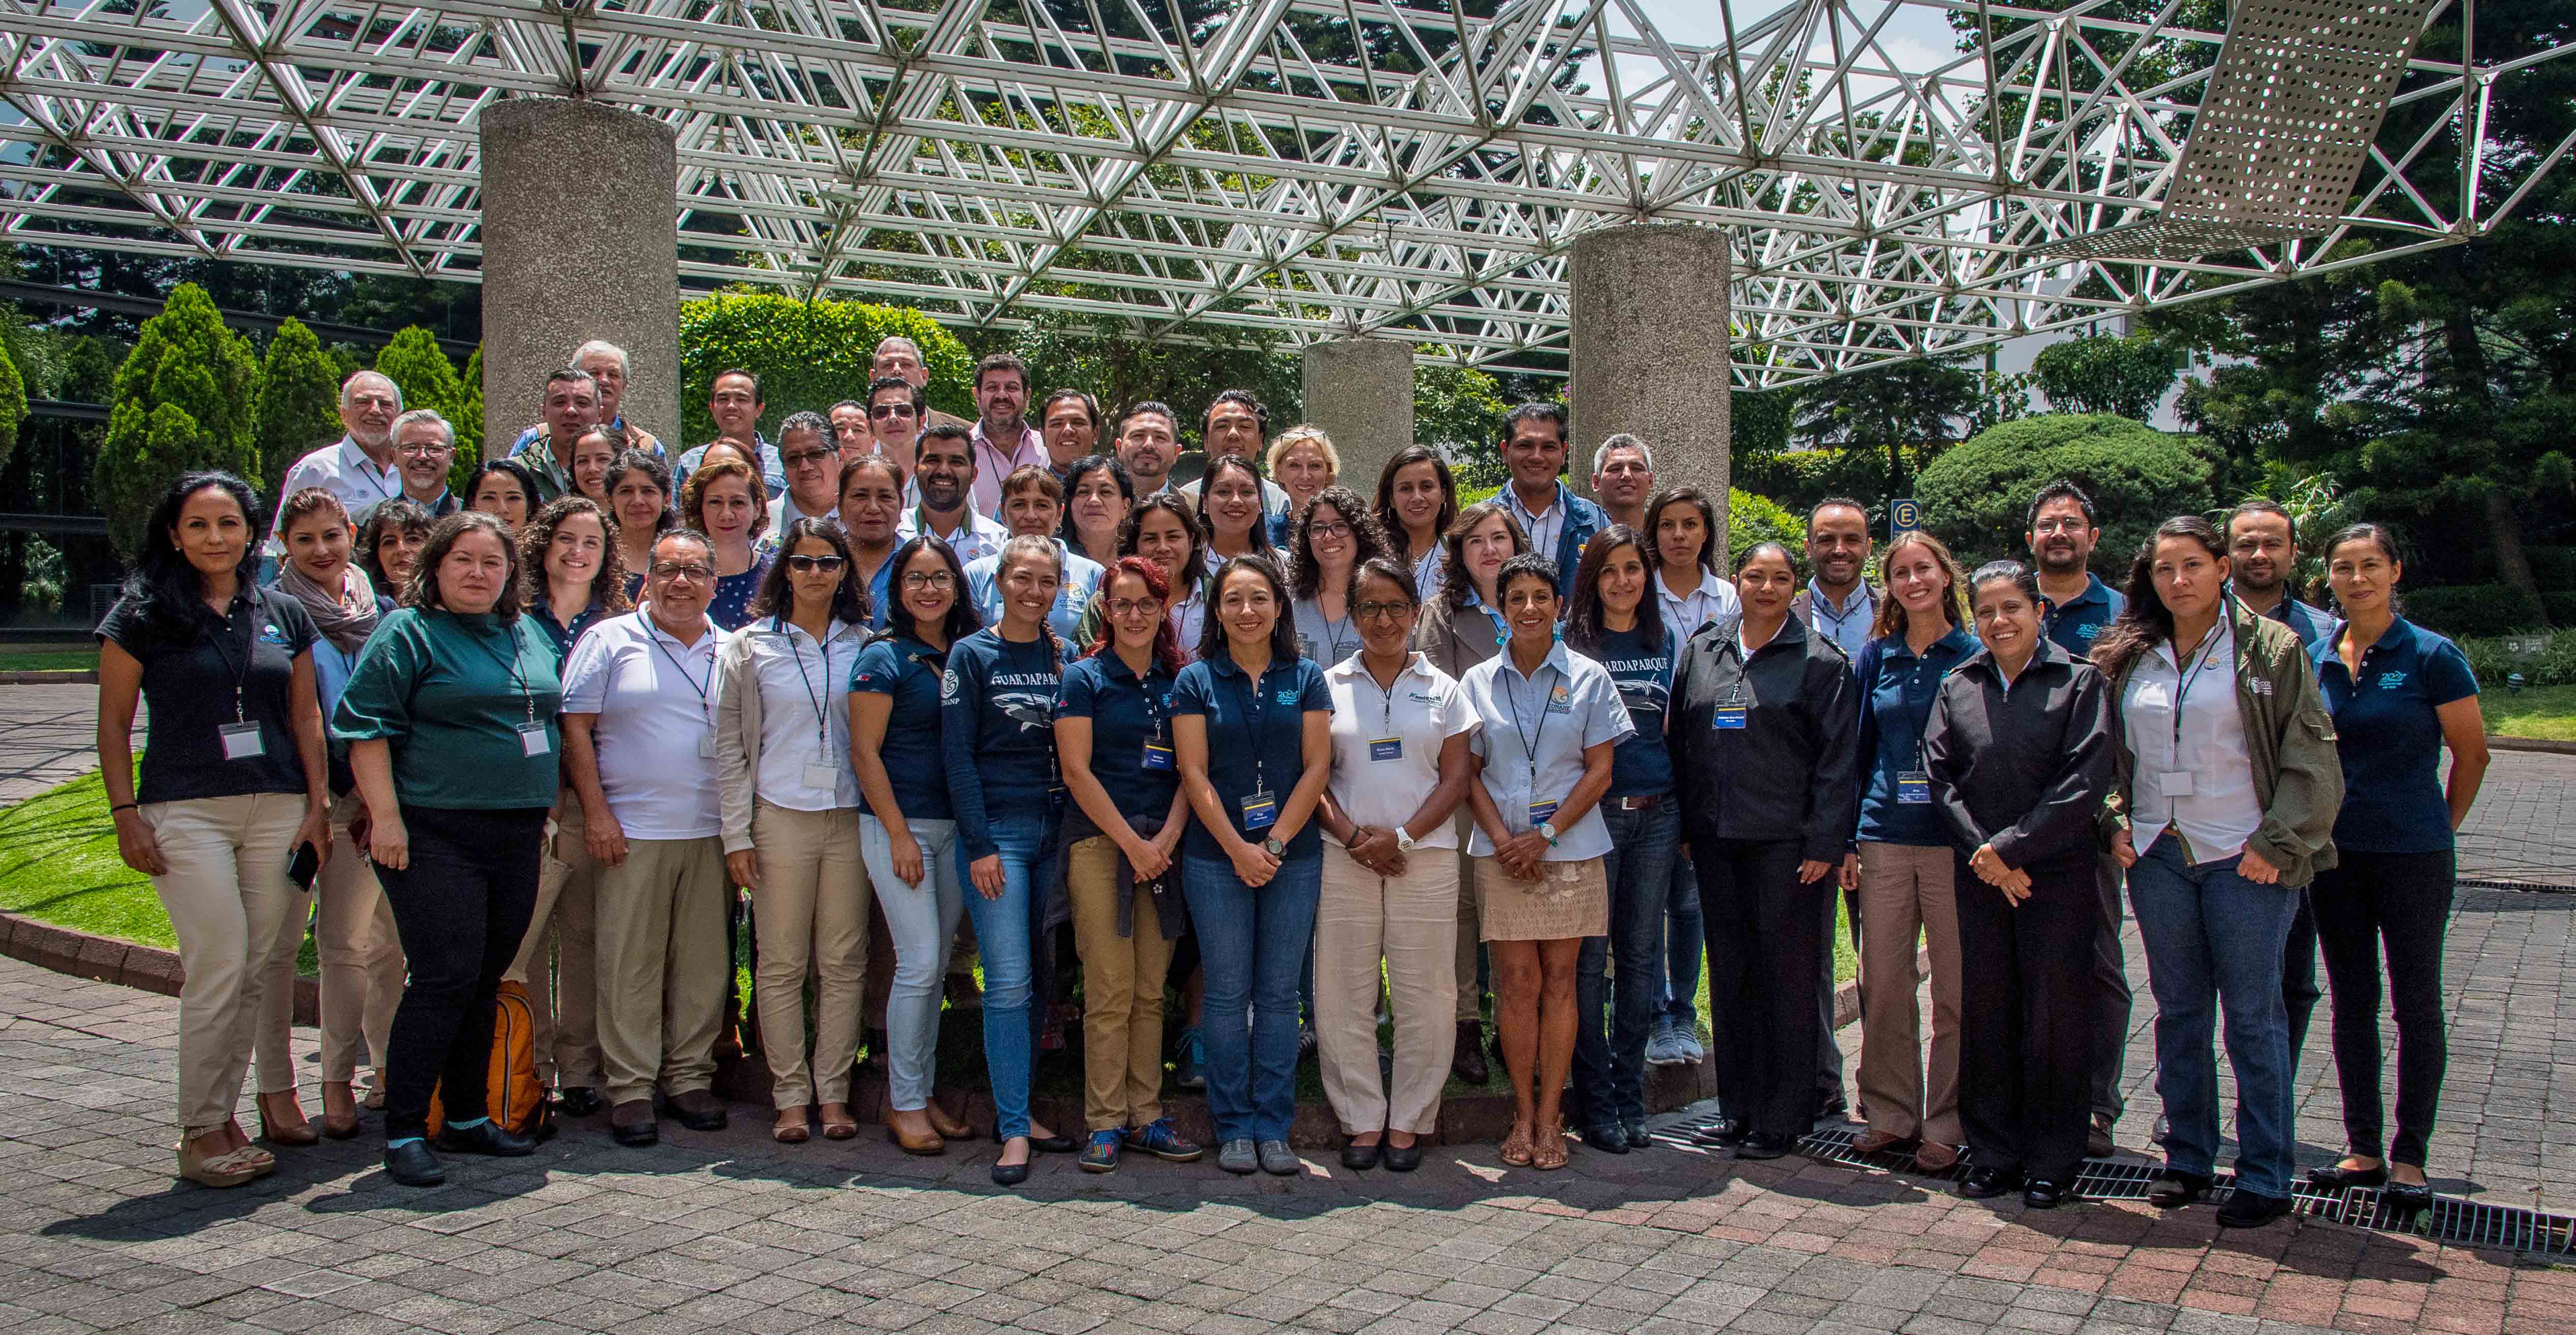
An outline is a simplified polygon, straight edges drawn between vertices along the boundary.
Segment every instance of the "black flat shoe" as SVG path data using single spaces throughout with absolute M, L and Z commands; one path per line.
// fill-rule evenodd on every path
M 438 1149 L 445 1152 L 505 1157 L 519 1157 L 531 1154 L 536 1145 L 533 1139 L 513 1133 L 487 1119 L 473 1126 L 462 1128 L 450 1127 L 443 1131 L 436 1142 Z
M 1627 1123 L 1623 1128 L 1628 1147 L 1633 1150 L 1643 1150 L 1651 1147 L 1653 1143 L 1651 1135 L 1642 1122 Z
M 1382 1144 L 1363 1144 L 1347 1141 L 1341 1152 L 1340 1161 L 1344 1167 L 1354 1170 L 1368 1170 L 1378 1166 L 1382 1156 Z
M 1415 1145 L 1408 1146 L 1384 1145 L 1381 1158 L 1384 1167 L 1390 1172 L 1405 1173 L 1413 1171 L 1419 1167 L 1424 1154 L 1419 1141 Z
M 2367 1169 L 2346 1169 L 2337 1165 L 2309 1170 L 2308 1178 L 2310 1184 L 2324 1190 L 2342 1190 L 2356 1188 L 2384 1187 L 2390 1182 L 2385 1162 L 2380 1165 Z
M 2168 1169 L 2151 1182 L 2147 1202 L 2157 1209 L 2175 1209 L 2184 1207 L 2200 1200 L 2211 1185 L 2211 1179 L 2202 1175 Z
M 2022 1181 L 2019 1172 L 1997 1168 L 1971 1168 L 1961 1183 L 1960 1194 L 1967 1199 L 1990 1199 L 2002 1196 L 2020 1186 Z
M 1794 1147 L 1794 1140 L 1785 1134 L 1757 1133 L 1747 1135 L 1734 1149 L 1735 1158 L 1745 1160 L 1771 1160 L 1787 1156 Z
M 2381 1200 L 2392 1209 L 2404 1212 L 2419 1212 L 2429 1208 L 2433 1203 L 2434 1195 L 2429 1183 L 2413 1184 L 2390 1181 L 2381 1190 Z
M 1690 1139 L 1698 1146 L 1713 1148 L 1730 1148 L 1741 1144 L 1750 1133 L 1748 1124 L 1740 1118 L 1724 1118 L 1712 1125 L 1690 1132 Z
M 596 1089 L 589 1087 L 563 1087 L 556 1091 L 556 1103 L 560 1112 L 570 1117 L 587 1117 L 597 1114 L 605 1105 Z
M 1008 1164 L 996 1163 L 991 1170 L 991 1179 L 997 1186 L 1012 1187 L 1024 1183 L 1030 1175 L 1030 1163 L 1026 1161 L 1018 1164 Z
M 1585 1129 L 1579 1133 L 1583 1144 L 1589 1148 L 1616 1155 L 1624 1155 L 1630 1151 L 1627 1133 L 1623 1127 L 1613 1124 L 1605 1126 Z
M 388 1176 L 401 1185 L 416 1187 L 440 1186 L 447 1180 L 443 1168 L 425 1141 L 411 1140 L 399 1145 L 391 1146 L 385 1151 L 384 1164 Z
M 2053 1209 L 2068 1201 L 2078 1198 L 2071 1186 L 2043 1179 L 2029 1181 L 2024 1188 L 2023 1199 L 2026 1206 L 2033 1209 Z
M 1032 1135 L 1027 1136 L 1033 1153 L 1064 1154 L 1078 1153 L 1084 1146 L 1069 1135 L 1057 1134 L 1043 1138 Z M 996 1146 L 1005 1143 L 997 1128 L 991 1139 Z
M 2231 1193 L 2230 1197 L 2218 1210 L 2217 1221 L 2222 1228 L 2253 1228 L 2263 1226 L 2291 1214 L 2292 1202 L 2289 1197 L 2264 1195 L 2239 1188 Z

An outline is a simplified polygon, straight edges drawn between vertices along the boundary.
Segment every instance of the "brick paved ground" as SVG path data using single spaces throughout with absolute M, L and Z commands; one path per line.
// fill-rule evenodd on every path
M 0 685 L 0 805 L 14 803 L 77 777 L 97 767 L 95 740 L 98 688 L 94 685 Z

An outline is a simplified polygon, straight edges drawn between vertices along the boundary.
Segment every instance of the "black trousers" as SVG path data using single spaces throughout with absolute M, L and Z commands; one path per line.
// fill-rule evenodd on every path
M 2032 876 L 2032 895 L 2016 906 L 1974 874 L 1964 854 L 1953 865 L 1962 977 L 1961 1120 L 1974 1164 L 2071 1186 L 2083 1165 L 2089 1128 L 2097 1021 L 2102 1009 L 2094 949 L 2103 929 L 2097 867 L 2091 856 L 2024 868 Z
M 2448 1057 L 2441 982 L 2444 940 L 2455 891 L 2453 852 L 2421 854 L 2345 853 L 2343 866 L 2319 874 L 2311 889 L 2317 930 L 2332 991 L 2332 1041 L 2342 1099 L 2348 1151 L 2362 1156 L 2382 1157 L 2381 954 L 2384 942 L 2388 988 L 2398 1032 L 2397 1135 L 2384 1157 L 2423 1167 Z
M 1721 1105 L 1756 1133 L 1800 1137 L 1814 1127 L 1822 981 L 1815 963 L 1831 930 L 1836 891 L 1832 876 L 1804 885 L 1796 877 L 1803 845 L 1798 841 L 1713 840 L 1691 844 L 1703 909 L 1713 1023 L 1722 1031 L 1715 1046 Z
M 2283 995 L 2288 1024 L 2289 1052 L 2288 1074 L 2295 1090 L 2297 1073 L 2313 1012 L 2322 995 L 2318 980 L 2319 935 L 2310 891 L 2305 887 L 2299 891 L 2299 902 L 2286 944 L 2283 972 Z
M 2107 1121 L 2115 1122 L 2126 1108 L 2121 1088 L 2132 1007 L 2132 990 L 2126 977 L 2124 952 L 2121 940 L 2123 871 L 2116 859 L 2104 853 L 2096 859 L 2096 893 L 2101 906 L 2102 929 L 2091 946 L 2092 967 L 2099 994 L 2094 1003 L 2094 1046 L 2091 1069 L 2090 1111 Z
M 448 1117 L 466 1122 L 483 1115 L 498 985 L 527 933 L 536 900 L 547 809 L 470 810 L 413 807 L 402 812 L 410 843 L 409 865 L 401 871 L 377 867 L 408 963 L 409 980 L 395 1015 L 387 1045 L 386 1133 L 389 1140 L 424 1136 L 432 1093 L 439 1092 Z

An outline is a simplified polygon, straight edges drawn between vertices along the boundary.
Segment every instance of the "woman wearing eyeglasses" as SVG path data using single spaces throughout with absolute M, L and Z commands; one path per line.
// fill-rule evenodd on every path
M 897 600 L 884 633 L 867 644 L 855 663 L 850 680 L 850 755 L 864 803 L 859 820 L 860 852 L 892 938 L 897 966 L 888 1002 L 888 1137 L 909 1154 L 943 1154 L 946 1140 L 969 1136 L 970 1129 L 931 1101 L 940 1008 L 940 985 L 964 905 L 956 831 L 942 750 L 940 697 L 949 649 L 981 626 L 965 599 L 962 567 L 944 540 L 919 535 L 903 544 L 893 559 Z
M 716 744 L 727 874 L 752 894 L 758 948 L 754 993 L 773 1083 L 774 1140 L 792 1144 L 808 1140 L 807 1104 L 819 1104 L 823 1135 L 836 1141 L 856 1136 L 848 1088 L 857 1046 L 870 893 L 859 854 L 857 776 L 850 765 L 848 680 L 866 640 L 865 597 L 838 526 L 826 519 L 800 518 L 789 523 L 745 631 L 728 640 L 719 654 Z M 817 981 L 812 1065 L 805 1061 L 803 992 L 809 964 Z
M 1303 654 L 1328 669 L 1359 650 L 1362 637 L 1350 614 L 1349 592 L 1353 573 L 1363 562 L 1386 553 L 1386 540 L 1356 492 L 1337 486 L 1319 487 L 1296 513 L 1288 535 L 1293 618 Z

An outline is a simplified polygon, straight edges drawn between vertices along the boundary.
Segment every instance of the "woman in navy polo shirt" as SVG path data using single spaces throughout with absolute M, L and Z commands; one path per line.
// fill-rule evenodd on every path
M 1184 842 L 1183 885 L 1207 977 L 1203 1016 L 1208 1104 L 1222 1145 L 1218 1165 L 1231 1173 L 1293 1175 L 1300 1166 L 1286 1139 L 1294 1112 L 1300 978 L 1309 953 L 1321 884 L 1320 826 L 1313 819 L 1331 774 L 1330 697 L 1322 670 L 1298 652 L 1285 580 L 1268 556 L 1241 556 L 1228 560 L 1217 574 L 1197 661 L 1178 674 L 1172 698 L 1172 722 L 1184 788 L 1197 818 Z
M 1928 783 L 1921 739 L 1944 677 L 1980 647 L 1961 623 L 1962 574 L 1946 545 L 1919 530 L 1893 541 L 1880 560 L 1881 598 L 1871 639 L 1854 665 L 1860 703 L 1861 802 L 1855 852 L 1843 859 L 1841 884 L 1858 892 L 1863 989 L 1889 999 L 1864 1011 L 1859 1087 L 1870 1126 L 1854 1144 L 1864 1154 L 1913 1149 L 1919 1169 L 1934 1173 L 1955 1165 L 1964 1134 L 1958 1113 L 1962 975 L 1952 852 Z M 1918 936 L 1930 956 L 1933 1010 L 1928 1082 L 1921 1044 L 1915 963 Z
M 1062 790 L 1057 774 L 1052 723 L 1064 654 L 1048 619 L 1057 602 L 1063 556 L 1051 537 L 1026 535 L 1011 539 L 999 554 L 1000 620 L 951 647 L 942 689 L 941 742 L 961 859 L 967 864 L 973 893 L 965 899 L 984 972 L 983 1033 L 1002 1153 L 992 1175 L 999 1186 L 1025 1181 L 1032 1149 L 1071 1153 L 1075 1143 L 1034 1123 L 1027 1108 L 1035 1034 L 1030 1022 L 1035 915 L 1044 913 L 1040 863 L 1051 862 Z
M 2311 891 L 2333 1002 L 2333 1042 L 2349 1152 L 2338 1164 L 2309 1174 L 2320 1187 L 2384 1186 L 2386 1200 L 2417 1209 L 2431 1203 L 2424 1170 L 2447 1055 L 2442 1013 L 2441 964 L 2454 883 L 2454 832 L 2472 807 L 2489 760 L 2474 674 L 2456 645 L 2397 616 L 2394 593 L 2403 571 L 2390 535 L 2376 524 L 2355 524 L 2334 535 L 2325 548 L 2329 582 L 2344 618 L 2315 656 L 2324 699 L 2335 720 L 2346 793 L 2333 833 L 2340 864 L 2318 874 Z M 2382 1146 L 2381 943 L 2398 1033 L 2397 1133 L 2393 1144 Z M 2439 751 L 2446 745 L 2453 754 L 2446 791 L 2439 780 Z
M 202 472 L 183 475 L 162 495 L 145 527 L 147 545 L 117 604 L 102 622 L 97 744 L 121 858 L 151 879 L 174 928 L 186 973 L 181 1000 L 177 1159 L 181 1176 L 215 1187 L 237 1186 L 274 1169 L 274 1156 L 252 1145 L 233 1117 L 269 975 L 261 966 L 303 894 L 287 877 L 290 856 L 302 844 L 327 854 L 331 835 L 322 727 L 311 648 L 319 633 L 296 599 L 255 584 L 263 508 L 247 483 L 228 473 Z M 130 738 L 138 699 L 149 705 L 149 736 L 137 790 Z
M 940 1008 L 940 987 L 963 908 L 961 866 L 942 746 L 940 697 L 949 648 L 981 627 L 965 595 L 963 568 L 946 542 L 924 534 L 907 541 L 892 557 L 895 599 L 886 631 L 861 651 L 850 680 L 850 746 L 863 805 L 858 828 L 863 864 L 892 939 L 896 968 L 887 1003 L 889 1138 L 909 1154 L 935 1155 L 972 1131 L 931 1101 Z
M 1173 865 L 1187 822 L 1169 716 L 1169 698 L 1184 661 L 1177 636 L 1163 614 L 1170 586 L 1161 566 L 1140 556 L 1119 557 L 1100 583 L 1108 629 L 1091 653 L 1066 669 L 1054 725 L 1057 749 L 1072 807 L 1064 816 L 1062 868 L 1084 980 L 1085 1121 L 1090 1136 L 1080 1163 L 1087 1172 L 1113 1171 L 1124 1145 L 1176 1163 L 1196 1160 L 1202 1149 L 1180 1136 L 1161 1110 L 1163 984 L 1186 921 Z

